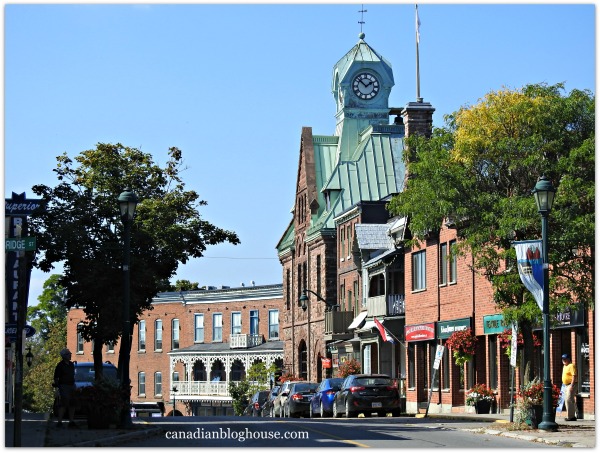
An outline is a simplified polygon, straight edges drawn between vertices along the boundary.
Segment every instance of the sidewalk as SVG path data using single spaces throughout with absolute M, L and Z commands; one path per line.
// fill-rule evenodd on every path
M 580 419 L 568 423 L 564 419 L 565 411 L 561 416 L 557 415 L 555 420 L 558 425 L 558 431 L 554 432 L 545 431 L 537 429 L 515 430 L 513 426 L 509 421 L 509 414 L 486 414 L 464 413 L 436 414 L 429 413 L 427 419 L 443 421 L 448 420 L 467 422 L 478 422 L 482 426 L 475 428 L 460 428 L 466 431 L 477 433 L 482 433 L 507 437 L 565 447 L 595 448 L 596 444 L 596 420 L 586 420 Z M 423 418 L 424 414 L 417 414 L 416 417 Z

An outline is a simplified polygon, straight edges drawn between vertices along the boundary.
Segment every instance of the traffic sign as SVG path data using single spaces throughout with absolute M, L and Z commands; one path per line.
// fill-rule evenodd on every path
M 5 251 L 9 252 L 12 251 L 32 251 L 36 250 L 36 237 L 25 237 L 23 238 L 7 238 L 5 241 Z
M 9 337 L 14 341 L 16 339 L 17 329 L 17 325 L 14 323 L 6 323 L 5 326 L 5 335 Z M 25 334 L 26 332 L 26 337 L 30 337 L 34 335 L 36 333 L 36 329 L 33 327 L 25 324 L 24 329 Z

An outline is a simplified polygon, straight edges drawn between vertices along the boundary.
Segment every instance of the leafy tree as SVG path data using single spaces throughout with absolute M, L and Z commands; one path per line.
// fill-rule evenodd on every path
M 237 382 L 233 381 L 229 381 L 228 385 L 228 389 L 230 394 L 232 398 L 232 403 L 235 415 L 241 416 L 248 405 L 250 400 L 251 395 L 249 396 L 250 381 L 244 380 Z
M 27 318 L 36 331 L 36 336 L 39 335 L 43 342 L 49 340 L 49 330 L 51 325 L 56 322 L 65 319 L 67 314 L 67 309 L 64 303 L 65 292 L 59 282 L 61 276 L 58 274 L 53 274 L 43 283 L 43 292 L 38 298 L 39 304 L 34 306 L 29 306 L 27 310 Z
M 185 280 L 177 280 L 175 284 L 175 285 L 172 286 L 172 291 L 191 291 L 198 290 L 200 285 L 196 282 L 191 282 L 188 280 L 183 279 Z
M 237 415 L 242 415 L 244 410 L 248 405 L 252 396 L 258 391 L 270 389 L 270 380 L 277 370 L 275 363 L 268 367 L 260 360 L 251 366 L 248 370 L 247 376 L 239 382 L 230 381 L 228 386 L 231 397 L 232 396 L 234 412 Z
M 54 393 L 52 385 L 55 367 L 61 360 L 59 353 L 62 349 L 66 347 L 66 328 L 67 322 L 66 317 L 54 321 L 48 325 L 48 338 L 42 342 L 40 338 L 28 342 L 34 357 L 33 362 L 31 367 L 24 366 L 23 395 L 23 408 L 35 412 L 50 412 L 54 401 Z
M 475 270 L 488 277 L 493 286 L 495 300 L 508 321 L 518 320 L 525 336 L 525 356 L 530 356 L 533 349 L 531 327 L 541 317 L 539 308 L 519 278 L 513 241 L 538 238 L 541 233 L 541 221 L 531 192 L 539 176 L 546 175 L 557 189 L 554 206 L 549 219 L 549 246 L 551 310 L 555 312 L 574 306 L 594 307 L 595 159 L 595 99 L 590 91 L 574 90 L 563 96 L 564 85 L 535 84 L 516 90 L 505 89 L 489 93 L 473 107 L 467 106 L 447 117 L 445 128 L 435 128 L 430 139 L 415 135 L 407 140 L 409 151 L 405 155 L 409 176 L 405 190 L 390 201 L 389 208 L 392 213 L 409 216 L 413 245 L 439 230 L 443 220 L 449 220 L 456 225 L 461 244 L 452 253 L 472 253 Z
M 46 206 L 30 217 L 31 234 L 36 236 L 39 255 L 35 265 L 44 271 L 49 272 L 57 262 L 64 262 L 64 274 L 58 282 L 66 291 L 66 307 L 82 307 L 87 318 L 80 331 L 87 341 L 94 340 L 94 360 L 98 377 L 102 374 L 102 346 L 122 336 L 121 327 L 123 236 L 124 228 L 121 222 L 117 198 L 127 188 L 132 189 L 140 199 L 132 228 L 131 249 L 131 287 L 130 310 L 131 330 L 142 312 L 151 308 L 152 299 L 175 273 L 179 264 L 193 257 L 202 257 L 207 246 L 224 242 L 239 244 L 239 239 L 235 233 L 221 229 L 201 218 L 198 209 L 205 204 L 194 191 L 186 190 L 180 175 L 183 163 L 181 150 L 169 148 L 169 157 L 164 167 L 155 164 L 150 154 L 119 144 L 98 143 L 96 148 L 84 151 L 72 159 L 65 153 L 57 157 L 56 174 L 59 182 L 56 187 L 38 185 L 33 187 L 33 192 L 44 200 Z

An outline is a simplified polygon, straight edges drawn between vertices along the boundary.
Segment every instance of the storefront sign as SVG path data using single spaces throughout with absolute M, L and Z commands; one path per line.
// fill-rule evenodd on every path
M 431 340 L 435 339 L 435 322 L 417 325 L 405 326 L 405 341 L 424 341 Z
M 505 322 L 502 314 L 493 314 L 495 315 L 484 316 L 483 319 L 484 334 L 488 335 L 491 334 L 500 334 L 511 327 Z
M 450 337 L 454 332 L 462 331 L 471 328 L 471 318 L 464 318 L 448 321 L 439 321 L 437 324 L 437 335 L 439 339 L 446 339 Z
M 332 367 L 332 360 L 328 358 L 322 358 L 322 367 L 326 369 L 328 369 Z

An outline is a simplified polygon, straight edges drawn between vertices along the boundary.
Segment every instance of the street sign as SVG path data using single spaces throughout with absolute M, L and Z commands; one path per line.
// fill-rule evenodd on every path
M 442 359 L 444 353 L 445 347 L 442 345 L 438 345 L 436 351 L 434 363 L 433 367 L 435 370 L 439 369 L 440 363 Z
M 13 342 L 16 338 L 17 330 L 17 325 L 13 323 L 6 323 L 5 326 L 5 335 L 9 337 Z M 36 329 L 31 326 L 25 324 L 24 329 L 25 334 L 26 332 L 26 337 L 30 337 L 34 335 L 36 333 Z
M 513 322 L 512 324 L 511 345 L 511 349 L 510 364 L 512 367 L 516 367 L 517 360 L 518 336 L 518 327 L 516 322 Z
M 7 238 L 5 241 L 5 251 L 9 252 L 14 251 L 32 251 L 36 250 L 36 237 L 25 237 L 23 238 Z

